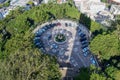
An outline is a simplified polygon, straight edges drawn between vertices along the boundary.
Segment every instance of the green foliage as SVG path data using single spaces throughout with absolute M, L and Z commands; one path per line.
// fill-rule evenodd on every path
M 88 69 L 86 68 L 81 68 L 80 71 L 79 76 L 78 74 L 75 78 L 75 80 L 89 80 L 90 78 L 89 74 L 90 76 Z
M 113 80 L 119 80 L 120 78 L 119 74 L 120 76 L 120 70 L 119 70 L 116 68 L 112 66 L 111 66 L 109 67 L 105 70 L 105 71 L 108 76 Z
M 93 39 L 90 44 L 91 51 L 96 55 L 101 55 L 99 56 L 103 59 L 108 59 L 112 56 L 119 55 L 118 46 L 119 48 L 118 43 L 119 41 L 115 32 L 114 32 L 110 34 L 100 34 Z
M 84 14 L 81 14 L 80 19 L 80 21 L 79 22 L 84 25 L 90 30 L 91 24 L 91 19 Z
M 106 78 L 103 73 L 102 73 L 100 68 L 99 67 L 97 68 L 93 65 L 91 65 L 90 68 L 81 68 L 78 76 L 75 77 L 75 80 L 106 80 Z
M 98 32 L 99 34 L 99 32 L 101 29 L 104 30 L 104 26 L 103 26 L 100 24 L 93 21 L 91 21 L 90 31 L 93 33 L 94 33 L 98 34 L 96 32 Z
M 108 3 L 108 0 L 101 0 L 101 2 Z
M 0 22 L 0 29 L 1 31 L 5 25 L 6 27 L 6 31 L 10 33 L 11 35 L 12 36 L 8 39 L 5 35 L 5 40 L 2 40 L 3 34 L 0 34 L 0 48 L 4 47 L 4 51 L 0 50 L 0 65 L 1 63 L 0 70 L 0 80 L 32 80 L 56 80 L 60 80 L 60 74 L 58 70 L 58 65 L 56 64 L 56 60 L 52 59 L 54 57 L 46 56 L 48 55 L 43 55 L 34 47 L 33 42 L 33 36 L 32 31 L 35 27 L 36 25 L 41 24 L 48 21 L 56 19 L 66 18 L 74 20 L 78 20 L 88 27 L 93 34 L 95 38 L 91 41 L 90 46 L 92 52 L 97 55 L 100 55 L 101 59 L 108 59 L 112 56 L 119 55 L 120 49 L 120 41 L 117 34 L 119 31 L 119 24 L 117 27 L 117 31 L 114 31 L 110 33 L 104 32 L 103 28 L 104 27 L 99 24 L 91 20 L 85 16 L 80 14 L 78 10 L 74 7 L 72 2 L 73 1 L 69 0 L 69 2 L 61 5 L 57 4 L 50 3 L 48 4 L 42 4 L 39 6 L 34 7 L 30 10 L 28 11 L 24 11 L 23 8 L 18 8 L 15 10 L 10 12 L 10 13 L 6 18 L 1 21 Z M 100 71 L 100 70 L 93 67 L 92 69 L 81 69 L 81 73 L 80 74 L 76 79 L 81 80 L 106 80 L 105 73 Z M 112 70 L 106 69 L 106 73 L 111 76 L 111 77 L 106 76 L 110 79 L 107 80 L 112 80 L 112 77 L 116 80 L 118 80 L 119 76 L 117 75 L 120 71 Z M 114 72 L 115 73 L 111 73 L 111 70 Z
M 0 8 L 7 7 L 10 5 L 10 0 L 6 1 L 5 3 L 1 4 L 0 3 Z
M 68 17 L 72 19 L 79 19 L 77 18 L 81 15 L 80 14 L 75 7 L 68 4 L 60 4 L 62 5 L 54 4 L 54 5 L 51 3 L 47 5 L 46 4 L 42 4 L 41 6 L 34 7 L 30 10 L 28 11 L 24 11 L 23 8 L 19 8 L 19 7 L 15 10 L 10 12 L 10 14 L 4 19 L 0 21 L 0 30 L 4 27 L 2 26 L 6 26 L 6 31 L 8 31 L 11 35 L 12 36 L 8 39 L 7 39 L 2 41 L 1 39 L 3 36 L 3 34 L 0 34 L 0 48 L 3 47 L 4 49 L 5 50 L 0 50 L 0 65 L 1 63 L 0 70 L 0 80 L 44 80 L 60 80 L 61 76 L 58 70 L 58 65 L 56 64 L 56 60 L 53 59 L 55 58 L 45 55 L 43 55 L 34 47 L 33 42 L 33 36 L 32 31 L 38 23 L 39 24 L 40 24 L 54 19 Z M 72 12 L 73 10 L 74 12 L 74 13 Z M 5 41 L 5 43 L 3 42 L 4 41 Z
M 32 6 L 34 5 L 33 1 L 28 1 L 30 2 L 26 3 Z
M 0 69 L 0 80 L 60 80 L 61 76 L 60 72 L 59 71 L 57 63 L 56 65 L 56 60 L 53 58 L 46 55 L 42 55 L 39 50 L 35 49 L 32 49 L 32 47 L 25 47 L 27 48 L 20 49 L 15 51 L 15 54 L 12 54 L 7 58 L 3 61 L 1 59 L 0 64 L 1 64 Z
M 90 77 L 90 80 L 106 80 L 106 77 L 103 76 L 99 74 L 93 73 L 92 73 Z

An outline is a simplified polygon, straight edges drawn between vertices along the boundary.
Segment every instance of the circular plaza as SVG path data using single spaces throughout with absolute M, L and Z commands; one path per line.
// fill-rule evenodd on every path
M 61 67 L 64 66 L 66 66 L 66 64 L 69 64 L 70 67 L 78 68 L 83 67 L 87 67 L 91 65 L 92 64 L 96 65 L 96 61 L 94 57 L 92 55 L 89 49 L 89 32 L 87 28 L 81 24 L 78 24 L 77 22 L 70 20 L 54 20 L 56 21 L 47 22 L 41 25 L 40 25 L 33 31 L 35 35 L 34 42 L 34 43 L 43 53 L 52 55 L 57 57 L 58 61 L 59 62 Z

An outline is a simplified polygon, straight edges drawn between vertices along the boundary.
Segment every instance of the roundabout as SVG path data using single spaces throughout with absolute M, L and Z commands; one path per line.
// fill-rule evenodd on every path
M 66 42 L 66 40 L 67 40 L 65 35 L 60 33 L 58 34 L 56 34 L 54 40 L 55 42 L 60 44 Z
M 51 55 L 56 56 L 60 67 L 71 67 L 77 69 L 81 68 L 82 67 L 87 67 L 91 65 L 91 64 L 96 65 L 97 65 L 96 59 L 94 57 L 91 53 L 89 49 L 89 32 L 87 28 L 81 24 L 78 23 L 70 20 L 54 20 L 56 21 L 51 21 L 49 24 L 48 22 L 38 26 L 33 32 L 34 32 L 35 36 L 34 40 L 34 44 L 42 51 L 43 51 L 43 53 Z M 69 64 L 69 66 L 66 65 Z

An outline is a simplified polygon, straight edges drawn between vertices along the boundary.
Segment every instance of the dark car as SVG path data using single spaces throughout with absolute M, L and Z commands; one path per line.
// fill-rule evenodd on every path
M 78 27 L 75 29 L 79 32 L 81 32 L 81 29 Z
M 85 57 L 90 54 L 90 51 L 88 49 L 87 51 L 83 53 Z
M 81 32 L 83 30 L 79 29 L 78 28 L 78 32 Z
M 72 25 L 73 24 L 69 23 L 69 26 L 72 27 Z
M 49 24 L 50 28 L 53 27 L 54 27 L 53 24 Z
M 81 37 L 85 37 L 87 35 L 83 33 L 79 36 Z
M 68 27 L 68 25 L 69 24 L 65 23 L 65 26 Z
M 87 38 L 85 37 L 80 39 L 81 42 L 87 40 Z
M 83 45 L 87 43 L 89 42 L 86 40 L 85 40 L 80 43 Z
M 84 34 L 81 30 L 81 28 L 78 32 L 79 37 L 80 36 Z
M 91 63 L 95 65 L 96 63 L 96 62 L 94 58 L 95 57 L 91 57 L 90 59 Z
M 87 42 L 86 44 L 82 45 L 81 49 L 82 47 L 82 49 L 86 47 L 88 47 L 89 44 Z
M 50 25 L 46 25 L 46 26 L 49 30 L 51 28 Z
M 60 24 L 58 21 L 57 26 L 61 26 L 61 22 Z
M 56 23 L 51 24 L 53 25 L 53 27 L 57 25 Z
M 44 26 L 43 29 L 47 30 L 49 28 L 46 26 Z
M 36 32 L 35 37 L 40 37 L 41 35 L 42 34 L 37 34 Z
M 40 29 L 35 33 L 40 34 L 42 34 L 44 32 Z
M 37 43 L 41 43 L 40 40 L 41 39 L 34 39 L 34 43 L 37 44 Z

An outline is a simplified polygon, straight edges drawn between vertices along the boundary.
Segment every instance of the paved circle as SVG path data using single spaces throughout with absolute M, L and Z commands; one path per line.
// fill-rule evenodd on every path
M 36 46 L 42 50 L 43 52 L 51 55 L 55 55 L 58 59 L 59 62 L 63 64 L 60 64 L 60 66 L 63 66 L 69 63 L 72 66 L 70 67 L 78 68 L 83 67 L 87 67 L 91 65 L 89 64 L 93 64 L 96 65 L 96 63 L 93 57 L 90 56 L 92 56 L 89 49 L 89 32 L 86 28 L 86 27 L 73 21 L 69 20 L 55 20 L 57 21 L 53 21 L 50 23 L 46 23 L 39 26 L 34 30 L 35 36 L 34 42 Z M 56 42 L 55 38 L 57 34 L 62 34 L 64 36 L 65 40 L 60 42 Z M 60 41 L 62 38 L 60 35 L 59 37 Z

